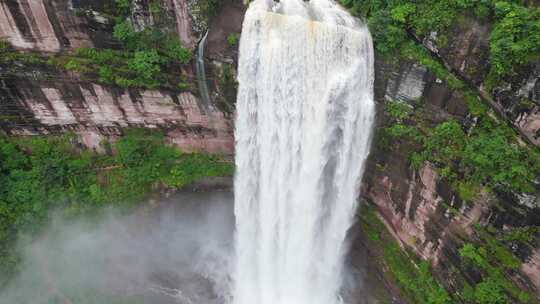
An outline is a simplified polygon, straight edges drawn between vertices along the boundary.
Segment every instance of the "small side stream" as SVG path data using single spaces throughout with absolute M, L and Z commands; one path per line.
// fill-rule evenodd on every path
M 205 63 L 204 52 L 208 35 L 208 30 L 205 34 L 199 43 L 196 61 L 196 69 L 199 88 L 200 93 L 203 104 L 206 110 L 212 105 L 209 90 L 206 76 Z

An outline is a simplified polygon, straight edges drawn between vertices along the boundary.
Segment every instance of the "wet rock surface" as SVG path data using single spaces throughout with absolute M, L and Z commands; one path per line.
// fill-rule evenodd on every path
M 0 68 L 1 84 L 0 127 L 5 134 L 13 135 L 61 134 L 72 131 L 80 136 L 80 144 L 103 153 L 101 143 L 105 140 L 113 140 L 124 133 L 125 128 L 141 127 L 162 129 L 170 142 L 187 151 L 205 151 L 215 153 L 233 154 L 233 147 L 231 106 L 203 106 L 197 93 L 165 90 L 122 89 L 97 83 L 91 79 L 84 79 L 77 74 L 60 72 L 46 66 L 37 66 L 33 70 L 7 69 Z M 30 1 L 23 0 L 11 0 L 0 3 L 0 29 L 0 38 L 7 40 L 17 49 L 50 53 L 69 52 L 78 47 L 118 48 L 119 42 L 112 39 L 112 27 L 105 12 L 111 9 L 111 2 L 98 0 L 88 1 L 49 0 Z M 187 1 L 183 0 L 163 0 L 161 4 L 160 26 L 166 31 L 175 31 L 184 46 L 194 49 L 197 39 Z M 136 30 L 140 30 L 156 22 L 149 12 L 151 6 L 147 0 L 134 2 L 130 18 Z M 221 99 L 223 73 L 218 70 L 210 79 L 216 100 Z M 220 24 L 227 24 L 226 19 L 231 13 L 241 18 L 243 6 L 234 4 L 234 9 L 226 8 Z M 213 47 L 229 46 L 225 40 L 213 43 Z M 193 74 L 188 68 L 186 72 L 190 82 L 194 82 Z M 219 25 L 212 32 L 214 37 L 221 34 Z M 235 95 L 235 87 L 227 91 L 229 96 Z
M 103 149 L 100 145 L 103 140 L 114 139 L 122 134 L 125 128 L 134 127 L 158 128 L 164 130 L 169 141 L 188 151 L 202 151 L 231 154 L 233 150 L 232 123 L 220 111 L 202 106 L 198 98 L 189 92 L 152 91 L 131 89 L 126 90 L 89 83 L 73 83 L 57 81 L 39 82 L 17 79 L 4 81 L 4 87 L 0 88 L 2 95 L 2 104 L 0 104 L 0 113 L 14 117 L 4 120 L 0 125 L 6 133 L 13 135 L 59 134 L 70 131 L 80 135 L 82 143 L 87 147 L 98 150 Z
M 445 37 L 444 42 L 435 42 L 440 33 L 432 33 L 431 37 L 423 39 L 423 44 L 437 56 L 451 72 L 463 79 L 482 93 L 486 102 L 491 103 L 494 108 L 520 131 L 525 138 L 535 145 L 540 146 L 540 124 L 538 115 L 540 103 L 540 62 L 537 60 L 526 66 L 519 68 L 509 76 L 505 76 L 501 82 L 494 86 L 490 82 L 489 67 L 490 69 L 489 55 L 490 35 L 493 25 L 488 20 L 477 20 L 470 16 L 463 16 L 460 21 L 452 26 L 448 32 L 443 33 Z
M 441 178 L 433 165 L 426 163 L 417 170 L 411 168 L 408 157 L 415 148 L 402 143 L 397 139 L 388 149 L 374 143 L 362 188 L 362 196 L 374 204 L 388 229 L 401 244 L 432 264 L 436 275 L 449 290 L 456 292 L 462 288 L 464 280 L 473 284 L 479 280 L 478 274 L 471 271 L 460 257 L 459 250 L 464 244 L 477 238 L 476 227 L 492 226 L 502 232 L 521 227 L 534 227 L 540 225 L 539 208 L 533 195 L 530 204 L 521 203 L 518 196 L 495 193 L 480 193 L 473 203 L 465 203 L 445 180 Z M 394 63 L 378 58 L 376 65 L 376 75 L 375 92 L 379 107 L 378 130 L 385 125 L 384 103 L 396 100 L 414 105 L 422 104 L 427 110 L 424 118 L 426 122 L 433 125 L 452 118 L 458 121 L 468 122 L 468 110 L 462 95 L 437 79 L 426 70 L 407 62 Z M 538 275 L 540 271 L 538 260 L 538 245 L 515 247 L 514 254 L 519 255 L 522 262 L 521 272 L 512 274 L 514 281 L 522 288 L 539 295 Z M 471 46 L 467 56 L 473 56 L 477 48 Z

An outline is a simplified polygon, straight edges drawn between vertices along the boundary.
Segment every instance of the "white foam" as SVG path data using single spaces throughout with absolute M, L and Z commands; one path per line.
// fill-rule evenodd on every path
M 331 0 L 282 0 L 278 3 L 270 0 L 256 0 L 250 4 L 244 23 L 240 46 L 239 81 L 236 127 L 236 162 L 237 170 L 235 181 L 236 253 L 232 295 L 234 304 L 330 304 L 339 302 L 346 232 L 352 223 L 361 176 L 368 152 L 374 117 L 373 86 L 373 51 L 371 38 L 368 29 Z

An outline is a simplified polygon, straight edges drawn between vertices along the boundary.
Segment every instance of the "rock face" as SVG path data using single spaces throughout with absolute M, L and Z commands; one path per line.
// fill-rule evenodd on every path
M 231 122 L 219 110 L 203 107 L 196 96 L 189 92 L 178 93 L 163 91 L 125 90 L 88 83 L 36 82 L 22 80 L 8 80 L 0 90 L 2 97 L 0 113 L 8 114 L 24 108 L 23 117 L 18 113 L 10 120 L 3 121 L 1 125 L 5 133 L 17 135 L 55 134 L 70 131 L 80 134 L 85 145 L 98 150 L 103 139 L 114 138 L 121 135 L 124 128 L 135 127 L 158 128 L 164 130 L 170 141 L 188 151 L 204 151 L 229 154 L 233 152 L 233 139 Z
M 486 96 L 489 94 L 494 97 L 485 97 L 498 112 L 508 120 L 533 144 L 540 146 L 540 62 L 536 61 L 522 68 L 514 75 L 505 79 L 504 84 L 490 88 L 488 77 L 489 67 L 489 47 L 490 31 L 493 25 L 488 23 L 482 23 L 470 17 L 465 16 L 459 24 L 454 25 L 446 35 L 449 43 L 443 47 L 439 47 L 430 39 L 424 39 L 423 44 L 438 56 L 451 71 L 477 88 Z M 438 35 L 434 32 L 432 36 Z
M 392 142 L 392 148 L 374 144 L 362 188 L 362 196 L 376 206 L 381 218 L 389 230 L 404 248 L 410 249 L 423 259 L 431 261 L 436 274 L 447 288 L 455 292 L 463 288 L 463 282 L 475 283 L 478 277 L 466 267 L 458 252 L 463 245 L 475 238 L 475 225 L 485 226 L 489 225 L 507 231 L 515 228 L 540 225 L 540 209 L 535 197 L 530 197 L 529 202 L 525 203 L 517 196 L 501 196 L 489 193 L 481 193 L 472 204 L 464 203 L 445 180 L 441 178 L 432 164 L 426 162 L 416 171 L 409 166 L 408 154 L 415 148 L 399 142 Z M 378 120 L 379 128 L 384 127 L 385 119 L 382 109 L 385 102 L 398 100 L 405 103 L 417 104 L 421 102 L 425 109 L 427 123 L 435 125 L 450 118 L 467 122 L 468 112 L 466 104 L 461 93 L 451 89 L 422 67 L 409 62 L 389 63 L 379 57 L 376 62 L 376 72 L 375 95 L 380 108 Z M 519 287 L 540 295 L 540 271 L 539 248 L 522 248 L 516 245 L 514 253 L 523 263 L 520 268 L 521 272 L 513 272 L 513 280 Z
M 105 139 L 114 139 L 122 134 L 126 127 L 141 127 L 162 129 L 170 141 L 187 151 L 202 151 L 232 154 L 234 145 L 231 117 L 212 106 L 203 106 L 197 97 L 191 92 L 154 91 L 133 89 L 125 90 L 84 81 L 75 76 L 55 72 L 47 77 L 56 81 L 34 79 L 28 75 L 5 75 L 1 83 L 0 126 L 4 133 L 15 135 L 59 134 L 65 132 L 74 132 L 81 135 L 81 142 L 89 148 L 101 150 L 100 143 Z M 79 47 L 116 47 L 118 43 L 112 39 L 112 28 L 108 20 L 100 12 L 110 9 L 110 1 L 94 0 L 90 1 L 68 0 L 9 0 L 0 2 L 0 39 L 9 41 L 15 48 L 50 53 L 66 52 Z M 171 30 L 176 32 L 183 45 L 193 49 L 197 43 L 187 0 L 161 0 L 160 5 L 166 25 L 171 24 Z M 140 30 L 154 22 L 149 11 L 149 2 L 145 0 L 133 1 L 131 19 L 135 29 Z M 51 71 L 38 71 L 47 75 Z
M 432 164 L 425 163 L 416 171 L 409 166 L 408 156 L 413 148 L 395 141 L 390 149 L 374 145 L 362 189 L 362 196 L 374 204 L 388 229 L 403 246 L 413 251 L 423 259 L 431 261 L 437 276 L 448 289 L 455 292 L 461 290 L 466 282 L 471 285 L 479 282 L 479 275 L 466 266 L 458 251 L 467 242 L 478 241 L 477 227 L 492 227 L 501 233 L 540 225 L 540 205 L 537 197 L 496 193 L 480 193 L 472 203 L 463 202 L 448 183 L 441 178 Z M 492 107 L 518 130 L 523 138 L 540 147 L 540 63 L 534 63 L 522 69 L 519 74 L 506 81 L 506 85 L 495 87 L 487 92 L 486 85 L 489 68 L 489 44 L 490 24 L 482 24 L 465 16 L 462 22 L 445 34 L 449 43 L 442 47 L 436 46 L 436 32 L 422 42 L 453 73 L 483 93 L 489 93 L 493 99 L 484 94 L 484 102 Z M 466 103 L 461 92 L 453 90 L 421 66 L 407 62 L 391 63 L 379 58 L 376 65 L 375 94 L 380 107 L 379 127 L 384 126 L 383 103 L 390 101 L 399 101 L 414 104 L 420 103 L 426 108 L 424 120 L 432 126 L 450 118 L 470 124 Z M 521 262 L 519 270 L 505 273 L 518 287 L 540 297 L 540 246 L 536 241 L 526 245 L 512 242 L 511 251 Z
M 172 8 L 175 13 L 176 18 L 177 30 L 181 42 L 186 46 L 191 48 L 195 46 L 195 38 L 193 33 L 192 24 L 192 20 L 189 14 L 187 0 L 171 0 Z
M 73 48 L 93 45 L 90 32 L 91 28 L 85 18 L 76 16 L 73 10 L 71 1 L 65 0 L 56 0 L 52 1 L 42 0 L 7 0 L 0 3 L 0 38 L 8 40 L 14 47 L 25 49 L 31 49 L 48 52 L 57 52 L 69 48 Z
M 529 261 L 521 266 L 521 271 L 526 274 L 535 286 L 540 286 L 540 249 L 537 249 L 535 253 L 530 257 Z
M 534 143 L 540 147 L 540 63 L 538 63 L 532 67 L 528 76 L 523 76 L 515 83 L 510 85 L 510 88 L 498 89 L 497 101 L 502 104 L 507 105 L 507 111 L 516 126 Z
M 98 0 L 85 1 L 77 0 L 5 0 L 0 3 L 0 38 L 8 41 L 14 46 L 21 49 L 29 49 L 47 52 L 58 52 L 72 48 L 96 46 L 102 47 L 115 45 L 111 33 L 111 27 L 107 19 L 99 11 L 110 8 L 112 1 Z M 187 0 L 161 0 L 159 4 L 163 9 L 162 15 L 172 17 L 172 26 L 178 34 L 180 41 L 186 46 L 190 48 L 194 47 L 196 42 L 195 34 L 192 29 L 192 22 L 188 9 Z M 133 1 L 133 14 L 131 18 L 136 30 L 141 29 L 146 25 L 153 22 L 148 11 L 149 2 L 145 0 Z

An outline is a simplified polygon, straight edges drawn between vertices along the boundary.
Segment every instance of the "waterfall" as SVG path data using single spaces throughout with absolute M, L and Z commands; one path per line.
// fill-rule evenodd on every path
M 206 45 L 206 41 L 208 36 L 208 30 L 205 34 L 199 43 L 197 55 L 196 60 L 196 68 L 197 76 L 199 87 L 199 89 L 205 110 L 207 110 L 211 105 L 211 101 L 207 81 L 205 67 L 204 50 Z
M 237 104 L 236 135 L 235 215 L 236 219 L 235 246 L 236 251 L 232 295 L 234 304 L 326 304 L 341 303 L 340 292 L 344 255 L 346 251 L 345 235 L 353 220 L 360 181 L 368 152 L 374 116 L 373 85 L 374 74 L 372 41 L 368 29 L 331 0 L 283 0 L 276 2 L 269 0 L 254 0 L 250 5 L 245 17 L 240 47 L 239 74 L 239 92 Z

